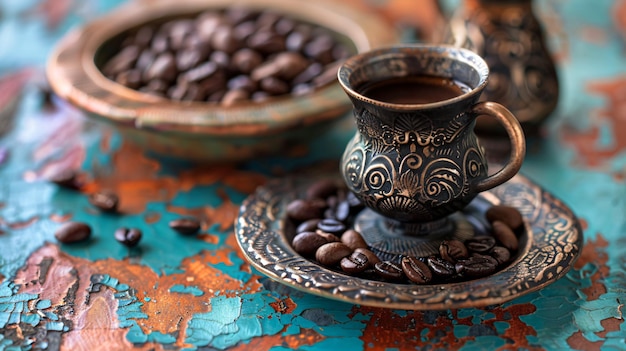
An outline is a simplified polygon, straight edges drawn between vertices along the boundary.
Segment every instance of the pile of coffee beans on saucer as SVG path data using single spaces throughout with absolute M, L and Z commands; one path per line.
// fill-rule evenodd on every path
M 438 254 L 426 257 L 403 256 L 393 261 L 383 261 L 370 249 L 360 233 L 352 227 L 355 216 L 365 207 L 354 194 L 330 179 L 324 179 L 313 183 L 309 186 L 304 197 L 293 200 L 286 206 L 286 213 L 295 230 L 291 245 L 297 253 L 326 267 L 346 274 L 368 279 L 399 283 L 428 284 L 451 283 L 489 276 L 508 264 L 516 257 L 519 245 L 519 235 L 523 232 L 524 224 L 522 216 L 516 208 L 503 205 L 492 206 L 485 213 L 485 218 L 491 227 L 488 232 L 479 234 L 463 242 L 455 239 L 445 240 L 440 244 Z

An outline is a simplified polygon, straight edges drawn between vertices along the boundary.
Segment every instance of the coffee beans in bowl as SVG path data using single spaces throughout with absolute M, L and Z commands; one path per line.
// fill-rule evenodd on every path
M 397 42 L 395 30 L 379 16 L 331 1 L 255 0 L 239 0 L 235 8 L 230 0 L 197 1 L 193 0 L 151 0 L 149 6 L 140 1 L 129 1 L 112 12 L 77 29 L 60 42 L 48 61 L 47 72 L 51 87 L 58 96 L 69 101 L 101 121 L 112 123 L 125 138 L 144 147 L 152 153 L 200 161 L 235 161 L 284 152 L 287 145 L 302 144 L 330 130 L 349 113 L 351 105 L 336 80 L 337 67 L 349 55 Z
M 338 39 L 338 35 L 323 27 L 298 20 L 274 10 L 259 10 L 237 5 L 224 9 L 211 9 L 189 17 L 171 19 L 161 23 L 143 25 L 121 35 L 119 47 L 111 46 L 110 51 L 116 53 L 105 61 L 100 70 L 109 78 L 131 89 L 179 101 L 199 101 L 230 106 L 246 101 L 264 101 L 272 97 L 287 94 L 302 95 L 334 80 L 339 63 L 350 55 L 355 53 L 353 48 Z
M 353 227 L 354 219 L 365 206 L 343 186 L 330 179 L 322 179 L 309 185 L 302 197 L 292 200 L 286 207 L 288 228 L 292 228 L 292 247 L 300 255 L 332 270 L 367 279 L 406 284 L 436 284 L 456 282 L 486 277 L 507 266 L 518 255 L 519 237 L 523 231 L 524 224 L 522 216 L 516 208 L 503 205 L 492 206 L 485 212 L 483 220 L 491 226 L 486 230 L 476 230 L 477 235 L 464 241 L 453 239 L 442 240 L 436 254 L 425 257 L 403 256 L 390 260 L 381 260 L 368 246 L 362 235 Z

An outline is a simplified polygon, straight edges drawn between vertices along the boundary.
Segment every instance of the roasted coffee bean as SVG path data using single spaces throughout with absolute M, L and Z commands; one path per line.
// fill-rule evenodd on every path
M 197 66 L 207 58 L 208 53 L 203 52 L 206 50 L 192 49 L 187 49 L 178 52 L 176 56 L 176 66 L 179 71 L 183 72 Z
M 336 194 L 338 190 L 338 186 L 336 181 L 331 179 L 323 179 L 313 183 L 307 188 L 306 193 L 306 197 L 309 199 L 313 199 L 317 198 L 322 199 L 326 199 L 330 196 Z
M 141 52 L 139 47 L 135 46 L 128 46 L 123 49 L 116 55 L 112 59 L 107 62 L 103 69 L 104 74 L 111 76 L 114 76 L 124 71 L 132 68 L 137 60 Z
M 378 276 L 385 280 L 396 282 L 403 280 L 405 276 L 402 269 L 392 262 L 388 261 L 380 261 L 373 266 Z
M 369 265 L 373 265 L 381 261 L 375 253 L 366 248 L 357 248 L 353 251 L 356 252 L 361 253 L 367 256 L 368 258 L 368 262 L 371 264 Z
M 337 78 L 337 73 L 340 66 L 339 63 L 336 63 L 325 66 L 324 70 L 321 74 L 314 78 L 312 82 L 314 86 L 318 87 L 319 86 L 323 86 L 327 84 L 336 80 Z
M 295 21 L 289 18 L 281 18 L 275 23 L 274 27 L 275 31 L 279 34 L 285 36 L 295 29 L 296 25 Z
M 289 218 L 294 220 L 300 222 L 321 217 L 326 206 L 325 201 L 315 200 L 310 200 L 296 199 L 289 203 L 286 208 L 286 212 Z
M 353 229 L 347 229 L 341 236 L 341 241 L 349 247 L 354 250 L 358 248 L 362 248 L 364 249 L 369 247 L 366 242 L 360 233 Z
M 140 89 L 142 91 L 155 95 L 164 96 L 167 91 L 169 86 L 167 82 L 157 79 L 153 79 L 155 80 L 152 80 L 145 86 Z
M 207 62 L 193 69 L 186 72 L 179 78 L 186 82 L 197 82 L 209 78 L 215 74 L 218 70 L 218 65 L 213 62 Z
M 279 34 L 269 31 L 258 31 L 250 36 L 246 41 L 247 45 L 251 48 L 259 52 L 267 55 L 269 54 L 281 52 L 286 50 L 285 43 L 285 38 Z
M 233 30 L 230 26 L 224 25 L 225 26 L 220 26 L 212 36 L 211 39 L 211 44 L 214 49 L 230 54 L 234 52 L 243 46 L 243 44 L 235 34 Z
M 263 57 L 257 52 L 248 48 L 244 48 L 234 53 L 232 59 L 232 63 L 233 67 L 237 69 L 244 74 L 248 74 L 261 65 L 263 61 Z
M 79 177 L 77 172 L 75 170 L 67 169 L 56 174 L 49 179 L 52 182 L 62 187 L 70 189 L 76 190 L 80 189 L 83 185 L 82 181 Z
M 508 249 L 512 251 L 517 251 L 518 247 L 518 240 L 512 229 L 508 225 L 501 221 L 497 220 L 492 222 L 493 235 L 496 240 L 503 246 Z
M 245 75 L 241 75 L 231 78 L 227 83 L 227 87 L 231 90 L 245 90 L 250 94 L 257 90 L 258 86 L 256 82 L 252 80 L 249 76 Z
M 155 29 L 150 26 L 141 26 L 137 31 L 132 39 L 132 44 L 134 44 L 141 48 L 144 48 L 148 46 L 154 35 L 154 30 Z
M 469 251 L 479 253 L 485 253 L 492 249 L 496 245 L 496 240 L 491 236 L 478 236 L 465 241 L 465 245 Z
M 243 22 L 239 24 L 234 27 L 234 33 L 237 38 L 242 41 L 245 42 L 249 36 L 256 32 L 258 28 L 257 27 L 256 23 L 254 21 L 250 20 L 250 21 Z
M 154 60 L 156 56 L 153 52 L 149 50 L 146 50 L 142 52 L 137 60 L 136 66 L 135 68 L 142 72 L 143 72 L 151 65 Z
M 333 56 L 332 52 L 334 44 L 334 41 L 330 35 L 323 35 L 315 38 L 304 46 L 303 51 L 307 56 L 316 60 L 323 64 L 327 64 L 333 61 Z
M 292 84 L 294 84 L 294 88 L 299 85 L 310 82 L 316 77 L 322 73 L 323 69 L 323 65 L 317 62 L 311 64 L 301 72 L 292 80 Z M 303 86 L 310 87 L 310 85 L 305 85 Z
M 467 259 L 461 260 L 455 264 L 455 268 L 456 272 L 465 276 L 475 278 L 484 277 L 494 273 L 497 267 L 498 263 L 495 258 L 485 255 L 473 255 Z
M 101 191 L 89 195 L 88 199 L 89 203 L 101 210 L 107 212 L 113 212 L 117 211 L 119 200 L 118 196 L 114 193 L 109 191 Z
M 412 256 L 404 256 L 401 260 L 401 264 L 402 270 L 408 279 L 417 284 L 424 284 L 430 282 L 432 279 L 432 273 L 428 266 L 417 258 Z
M 468 250 L 463 242 L 455 239 L 445 240 L 440 244 L 439 248 L 439 252 L 442 258 L 448 261 L 453 263 L 460 259 L 467 258 L 469 255 Z
M 166 52 L 157 56 L 154 61 L 143 74 L 143 81 L 151 81 L 157 79 L 167 82 L 171 82 L 175 80 L 178 74 L 175 58 L 171 53 Z
M 301 224 L 300 223 L 296 229 L 296 233 L 299 233 L 307 231 L 313 231 L 317 230 L 317 224 L 322 220 L 318 218 L 314 218 L 303 222 Z
M 262 90 L 272 95 L 281 95 L 289 92 L 289 85 L 284 81 L 274 77 L 269 77 L 261 80 L 259 84 Z
M 353 251 L 349 247 L 342 243 L 338 242 L 330 242 L 332 243 L 327 243 L 319 247 L 316 252 L 315 255 L 316 260 L 321 264 L 325 266 L 334 266 L 338 264 L 343 258 L 349 256 Z
M 445 278 L 450 278 L 456 275 L 455 265 L 452 263 L 440 257 L 431 256 L 427 258 L 427 265 L 435 275 Z
M 169 48 L 169 40 L 167 36 L 163 33 L 157 33 L 153 39 L 152 39 L 150 48 L 155 54 L 159 54 L 167 52 Z
M 346 201 L 341 201 L 336 207 L 334 211 L 334 217 L 338 220 L 344 222 L 348 219 L 351 213 L 351 210 L 348 202 Z
M 521 214 L 516 208 L 504 205 L 498 205 L 490 207 L 486 212 L 485 215 L 488 221 L 491 223 L 495 221 L 499 221 L 503 222 L 507 225 L 514 231 L 521 227 L 523 224 L 523 219 Z
M 291 80 L 299 74 L 303 72 L 309 65 L 309 60 L 308 60 L 297 52 L 283 52 L 276 55 L 272 62 L 280 68 L 277 77 L 287 81 Z
M 68 222 L 63 225 L 56 230 L 54 234 L 55 238 L 59 241 L 63 243 L 74 243 L 84 241 L 88 239 L 91 235 L 92 230 L 88 224 L 80 222 Z
M 302 232 L 296 235 L 293 240 L 292 244 L 295 251 L 303 256 L 308 257 L 314 257 L 316 252 L 318 248 L 325 244 L 329 242 L 326 238 L 314 232 L 306 231 L 308 232 Z
M 114 238 L 119 242 L 126 246 L 131 247 L 136 246 L 142 238 L 142 233 L 139 229 L 122 227 L 116 230 L 114 234 Z
M 304 30 L 300 29 L 294 31 L 287 36 L 285 42 L 286 49 L 290 51 L 301 51 L 311 37 L 311 34 Z
M 168 224 L 170 228 L 181 234 L 186 235 L 193 235 L 197 233 L 201 228 L 201 224 L 199 220 L 195 218 L 189 217 L 187 218 L 182 218 L 171 220 Z
M 235 105 L 239 102 L 245 101 L 249 100 L 250 93 L 247 91 L 243 89 L 237 89 L 233 90 L 230 90 L 224 94 L 222 98 L 221 103 L 223 106 L 231 106 Z
M 490 255 L 497 261 L 499 265 L 501 265 L 509 261 L 511 257 L 511 253 L 507 248 L 500 246 L 496 246 L 490 251 Z
M 136 69 L 130 69 L 132 70 L 127 70 L 120 73 L 116 76 L 115 81 L 120 84 L 132 89 L 137 89 L 141 87 L 142 83 L 142 75 L 140 71 Z
M 344 232 L 346 228 L 345 224 L 335 219 L 327 218 L 322 220 L 318 223 L 317 228 L 325 232 L 337 235 L 339 235 Z M 314 201 L 316 200 L 312 200 L 310 201 Z
M 357 252 L 353 252 L 350 256 L 345 257 L 340 261 L 340 265 L 341 269 L 347 273 L 352 274 L 360 273 L 369 267 L 368 257 L 362 253 Z
M 215 12 L 211 12 L 207 11 L 199 16 L 196 21 L 196 28 L 198 36 L 205 42 L 209 42 L 214 34 L 220 26 L 226 24 L 226 22 L 219 14 Z
M 339 242 L 341 241 L 339 237 L 333 234 L 321 231 L 321 230 L 318 229 L 314 231 L 319 235 L 323 237 L 328 241 L 326 242 Z

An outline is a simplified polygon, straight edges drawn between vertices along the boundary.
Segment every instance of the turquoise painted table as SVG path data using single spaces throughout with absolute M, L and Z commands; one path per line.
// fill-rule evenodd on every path
M 529 140 L 529 150 L 522 172 L 568 204 L 581 220 L 586 234 L 582 255 L 567 276 L 546 288 L 501 305 L 481 309 L 417 312 L 366 307 L 333 301 L 294 290 L 265 278 L 242 258 L 233 234 L 233 223 L 242 200 L 270 178 L 318 167 L 333 169 L 353 126 L 348 123 L 312 144 L 292 150 L 288 154 L 233 166 L 206 166 L 161 159 L 122 140 L 114 131 L 89 121 L 71 107 L 53 99 L 42 88 L 44 63 L 54 43 L 70 28 L 118 5 L 120 1 L 8 0 L 0 2 L 0 350 L 114 350 L 118 349 L 259 350 L 382 350 L 419 349 L 626 350 L 626 327 L 622 313 L 626 292 L 626 1 L 599 0 L 538 1 L 538 9 L 547 27 L 549 43 L 556 58 L 563 88 L 558 110 L 551 116 L 541 140 Z M 69 219 L 87 222 L 95 229 L 92 240 L 78 245 L 60 245 L 53 236 L 54 230 Z M 86 195 L 102 188 L 114 189 L 121 197 L 121 214 L 100 214 L 88 204 Z M 44 179 L 65 168 L 76 169 L 87 182 L 81 192 L 62 189 Z M 202 233 L 193 237 L 180 236 L 167 227 L 168 220 L 191 214 L 203 220 Z M 130 250 L 113 240 L 114 230 L 121 226 L 141 228 L 145 236 L 139 246 Z M 382 5 L 395 10 L 409 4 L 389 0 Z

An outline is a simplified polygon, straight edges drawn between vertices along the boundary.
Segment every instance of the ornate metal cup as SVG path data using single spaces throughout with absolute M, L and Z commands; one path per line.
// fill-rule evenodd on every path
M 443 46 L 410 45 L 379 49 L 351 57 L 338 71 L 339 82 L 352 101 L 358 130 L 347 146 L 342 159 L 341 170 L 347 186 L 370 208 L 386 217 L 402 222 L 425 223 L 441 219 L 463 208 L 479 193 L 499 185 L 508 180 L 519 171 L 525 154 L 525 139 L 518 120 L 504 107 L 494 102 L 477 102 L 487 83 L 489 72 L 487 64 L 477 54 L 465 49 Z M 401 77 L 420 75 L 449 78 L 467 85 L 471 90 L 451 99 L 423 104 L 398 104 L 374 100 L 358 91 L 364 84 Z M 484 152 L 474 132 L 475 120 L 478 115 L 494 116 L 504 127 L 512 143 L 510 159 L 502 169 L 489 176 Z

